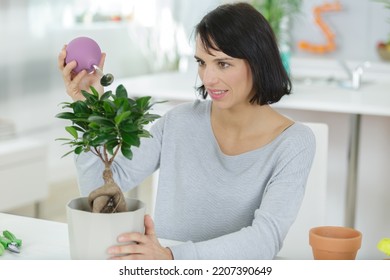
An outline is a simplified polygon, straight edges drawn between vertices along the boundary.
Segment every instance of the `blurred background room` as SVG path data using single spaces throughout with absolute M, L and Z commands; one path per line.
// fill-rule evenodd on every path
M 54 139 L 65 136 L 64 122 L 54 117 L 60 110 L 59 103 L 71 100 L 66 94 L 57 64 L 57 57 L 62 47 L 76 36 L 87 36 L 96 40 L 107 55 L 104 72 L 113 73 L 117 80 L 166 72 L 188 72 L 196 81 L 196 65 L 193 55 L 194 50 L 192 34 L 195 25 L 205 13 L 220 4 L 234 1 L 210 0 L 56 0 L 0 0 L 0 209 L 3 212 L 65 222 L 65 204 L 72 198 L 79 195 L 75 169 L 72 156 L 61 158 L 68 150 Z M 373 101 L 379 99 L 378 94 L 390 94 L 390 61 L 378 54 L 378 47 L 390 40 L 390 10 L 383 1 L 365 0 L 303 0 L 298 11 L 289 17 L 288 25 L 282 30 L 288 38 L 289 67 L 293 82 L 300 83 L 297 89 L 317 83 L 313 90 L 339 91 L 341 86 L 330 84 L 336 80 L 349 81 L 354 70 L 360 70 L 361 88 L 372 83 L 378 85 L 370 93 Z M 374 245 L 381 237 L 390 236 L 390 145 L 390 112 L 370 113 L 360 115 L 357 177 L 357 190 L 355 227 L 364 233 L 364 244 L 358 258 L 367 259 L 383 258 Z M 326 220 L 328 224 L 340 225 L 344 223 L 350 130 L 350 113 L 353 109 L 322 110 L 317 108 L 304 110 L 280 106 L 280 110 L 298 121 L 307 122 L 323 122 L 329 126 L 329 154 L 326 205 Z M 334 50 L 312 51 L 302 48 L 300 42 L 304 41 L 316 45 L 324 44 L 325 38 L 315 20 L 313 8 L 328 3 L 337 3 L 342 6 L 340 10 L 323 13 L 323 18 L 333 33 Z M 152 203 L 155 183 L 150 177 L 142 186 L 132 193 Z M 182 100 L 170 100 L 159 109 L 163 112 Z M 358 98 L 353 92 L 360 89 L 343 89 L 351 100 Z M 194 84 L 189 82 L 188 87 L 193 88 Z M 390 53 L 390 41 L 387 48 Z

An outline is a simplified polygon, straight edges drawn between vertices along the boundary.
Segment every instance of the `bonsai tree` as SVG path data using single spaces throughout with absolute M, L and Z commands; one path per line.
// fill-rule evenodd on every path
M 83 152 L 91 152 L 97 156 L 103 163 L 105 167 L 102 175 L 104 180 L 104 185 L 91 192 L 88 197 L 88 201 L 92 212 L 107 213 L 121 212 L 126 211 L 126 204 L 123 193 L 120 188 L 114 181 L 111 166 L 116 156 L 120 153 L 129 160 L 133 158 L 132 147 L 140 147 L 140 137 L 151 137 L 151 134 L 143 127 L 161 116 L 148 113 L 153 105 L 149 96 L 142 97 L 135 99 L 129 98 L 126 90 L 123 85 L 119 85 L 115 92 L 107 91 L 100 96 L 96 89 L 91 87 L 91 94 L 86 91 L 81 91 L 86 100 L 71 102 L 63 102 L 63 109 L 70 109 L 70 111 L 62 112 L 56 115 L 57 118 L 69 120 L 72 124 L 64 128 L 72 137 L 55 139 L 65 141 L 64 145 L 68 145 L 73 149 L 62 156 L 73 154 L 79 155 Z

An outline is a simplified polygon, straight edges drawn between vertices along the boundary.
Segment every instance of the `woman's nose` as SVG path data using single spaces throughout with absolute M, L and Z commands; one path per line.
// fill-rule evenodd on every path
M 214 69 L 210 68 L 204 68 L 200 76 L 203 83 L 206 87 L 214 85 L 218 80 L 217 74 L 216 74 Z

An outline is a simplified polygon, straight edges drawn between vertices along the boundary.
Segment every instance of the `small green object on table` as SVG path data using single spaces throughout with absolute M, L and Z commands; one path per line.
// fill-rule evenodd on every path
M 390 238 L 385 238 L 381 239 L 377 245 L 377 248 L 382 252 L 389 256 L 390 256 Z

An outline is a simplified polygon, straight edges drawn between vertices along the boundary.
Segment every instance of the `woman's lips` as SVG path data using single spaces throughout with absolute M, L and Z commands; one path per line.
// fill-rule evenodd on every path
M 228 90 L 214 90 L 208 89 L 207 91 L 211 98 L 215 100 L 217 100 L 222 98 L 227 95 Z

